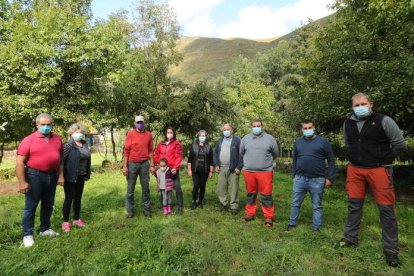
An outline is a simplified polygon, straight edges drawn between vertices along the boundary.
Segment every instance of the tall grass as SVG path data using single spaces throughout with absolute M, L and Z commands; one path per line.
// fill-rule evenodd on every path
M 31 248 L 21 248 L 21 214 L 24 202 L 23 195 L 0 196 L 0 275 L 33 275 L 37 274 L 56 275 L 111 275 L 115 274 L 128 275 L 333 275 L 414 275 L 414 234 L 413 206 L 400 201 L 397 206 L 400 234 L 402 267 L 395 269 L 387 266 L 383 258 L 378 213 L 372 198 L 368 197 L 365 206 L 359 247 L 355 249 L 337 249 L 332 246 L 341 236 L 346 214 L 346 196 L 343 190 L 343 178 L 337 181 L 334 188 L 326 191 L 324 198 L 324 226 L 319 234 L 311 231 L 312 211 L 308 195 L 302 208 L 299 226 L 288 233 L 282 231 L 288 221 L 292 182 L 290 175 L 276 174 L 274 181 L 274 201 L 276 205 L 276 221 L 272 229 L 265 229 L 260 209 L 257 219 L 247 224 L 242 224 L 240 220 L 242 213 L 233 217 L 230 213 L 217 213 L 215 209 L 217 202 L 215 177 L 208 182 L 205 209 L 189 210 L 192 186 L 191 180 L 182 173 L 182 184 L 185 202 L 185 212 L 183 216 L 176 215 L 164 216 L 158 208 L 159 198 L 153 177 L 151 181 L 152 218 L 145 218 L 138 203 L 138 216 L 132 219 L 125 218 L 124 197 L 127 183 L 120 171 L 107 171 L 100 174 L 94 174 L 85 187 L 81 217 L 88 223 L 86 229 L 74 229 L 69 233 L 62 233 L 56 238 L 45 238 L 35 235 L 35 245 Z M 58 186 L 55 209 L 52 218 L 53 229 L 60 231 L 63 189 Z M 244 204 L 246 194 L 242 178 L 240 182 L 241 199 Z M 136 199 L 140 203 L 141 189 L 137 184 Z M 40 224 L 37 214 L 36 227 Z

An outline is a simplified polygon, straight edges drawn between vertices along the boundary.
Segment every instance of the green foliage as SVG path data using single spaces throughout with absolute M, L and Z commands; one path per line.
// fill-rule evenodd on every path
M 39 112 L 48 112 L 59 122 L 73 120 L 85 106 L 85 100 L 89 95 L 90 74 L 87 65 L 92 62 L 93 54 L 87 46 L 88 39 L 89 1 L 50 1 L 30 1 L 25 4 L 20 1 L 11 1 L 6 12 L 7 16 L 2 25 L 6 31 L 2 33 L 2 42 L 0 46 L 0 93 L 3 100 L 0 109 L 3 119 L 8 122 L 8 133 L 13 133 L 14 137 L 3 137 L 7 143 L 11 138 L 19 139 L 30 131 L 33 119 Z
M 414 118 L 413 114 L 414 60 L 413 50 L 414 40 L 414 10 L 409 1 L 388 1 L 382 0 L 360 1 L 344 0 L 335 2 L 334 8 L 338 9 L 334 20 L 330 21 L 313 39 L 314 50 L 307 64 L 306 89 L 300 92 L 302 98 L 300 110 L 308 110 L 317 117 L 324 129 L 331 131 L 337 130 L 349 112 L 351 96 L 357 92 L 364 92 L 371 95 L 374 102 L 374 108 L 396 119 L 397 123 L 407 132 L 412 133 Z
M 91 32 L 92 41 L 91 46 L 95 47 L 97 59 L 93 65 L 94 75 L 94 82 L 95 96 L 89 99 L 90 110 L 86 114 L 99 130 L 106 127 L 130 127 L 133 121 L 133 117 L 141 110 L 143 110 L 147 99 L 150 95 L 150 85 L 149 76 L 146 70 L 144 53 L 138 49 L 130 48 L 134 40 L 133 34 L 134 30 L 133 25 L 127 21 L 127 15 L 122 13 L 111 15 L 108 21 L 97 22 Z
M 189 91 L 181 93 L 172 97 L 167 108 L 161 115 L 166 123 L 165 127 L 169 125 L 177 127 L 178 132 L 184 135 L 191 141 L 199 130 L 203 129 L 207 131 L 210 138 L 217 134 L 219 127 L 230 120 L 235 116 L 231 102 L 225 97 L 223 97 L 223 87 L 218 83 L 214 85 L 203 81 L 197 83 L 193 86 L 188 88 Z
M 244 134 L 251 131 L 251 123 L 253 119 L 257 118 L 261 119 L 267 131 L 272 133 L 273 129 L 267 128 L 268 124 L 270 126 L 274 115 L 272 111 L 275 101 L 272 91 L 269 87 L 261 83 L 258 73 L 255 66 L 248 59 L 243 57 L 239 57 L 229 75 L 224 92 L 224 94 L 229 100 L 233 107 L 237 116 L 234 120 L 233 124 L 235 129 Z
M 167 4 L 156 4 L 152 1 L 140 1 L 134 15 L 135 23 L 128 23 L 128 13 L 122 12 L 114 14 L 106 21 L 91 22 L 90 1 L 61 1 L 57 0 L 37 1 L 15 1 L 0 2 L 2 8 L 0 30 L 0 96 L 2 100 L 0 104 L 1 126 L 6 122 L 5 131 L 0 131 L 0 146 L 13 140 L 17 141 L 31 131 L 33 126 L 32 120 L 39 112 L 49 112 L 55 120 L 54 132 L 63 133 L 65 128 L 75 121 L 85 120 L 90 122 L 102 133 L 104 129 L 129 128 L 136 114 L 141 113 L 147 116 L 149 129 L 152 121 L 164 121 L 157 115 L 167 107 L 173 88 L 166 70 L 171 64 L 175 64 L 181 60 L 181 55 L 175 51 L 175 42 L 179 37 L 179 27 L 176 22 L 175 16 Z

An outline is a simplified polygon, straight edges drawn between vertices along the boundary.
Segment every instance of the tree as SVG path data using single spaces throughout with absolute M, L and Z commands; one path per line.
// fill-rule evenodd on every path
M 74 10 L 86 11 L 80 6 L 89 4 L 83 1 L 14 1 L 1 1 L 2 10 L 0 16 L 0 96 L 2 100 L 0 106 L 0 113 L 3 120 L 7 122 L 6 130 L 0 136 L 2 145 L 11 141 L 16 141 L 32 130 L 34 117 L 41 112 L 49 112 L 59 123 L 65 118 L 72 118 L 74 113 L 68 111 L 70 106 L 79 100 L 73 97 L 73 93 L 66 93 L 66 88 L 77 86 L 78 79 L 72 80 L 64 77 L 69 66 L 64 65 L 75 62 L 77 58 L 79 64 L 83 62 L 83 49 L 79 47 L 82 43 L 82 33 L 87 27 L 86 21 L 89 15 L 82 13 L 75 13 Z M 54 129 L 59 131 L 59 127 Z
M 396 119 L 397 123 L 408 133 L 413 133 L 414 128 L 414 8 L 412 1 L 374 0 L 367 1 L 337 0 L 332 7 L 338 10 L 334 20 L 328 23 L 318 35 L 313 39 L 315 50 L 308 60 L 307 67 L 308 73 L 305 80 L 307 93 L 301 93 L 302 99 L 300 110 L 307 110 L 317 118 L 326 131 L 335 131 L 340 128 L 344 119 L 350 112 L 351 96 L 358 92 L 364 92 L 372 96 L 375 109 Z
M 168 73 L 169 67 L 178 64 L 182 59 L 182 55 L 175 49 L 177 41 L 180 37 L 180 28 L 177 22 L 176 16 L 171 7 L 165 3 L 157 4 L 152 0 L 141 0 L 133 15 L 134 19 L 134 37 L 133 46 L 144 53 L 146 69 L 152 85 L 151 97 L 147 99 L 146 110 L 151 117 L 152 121 L 157 121 L 162 120 L 161 113 L 168 105 L 169 100 L 175 88 Z
M 163 112 L 162 116 L 164 118 L 165 127 L 169 125 L 173 126 L 190 141 L 194 138 L 198 130 L 204 129 L 209 133 L 209 137 L 218 137 L 218 131 L 222 124 L 230 121 L 235 115 L 233 112 L 231 104 L 223 95 L 223 88 L 220 83 L 210 84 L 204 81 L 202 81 L 195 84 L 194 86 L 186 88 L 187 92 L 180 93 L 171 98 L 167 109 Z
M 5 13 L 8 20 L 3 20 L 2 42 L 0 46 L 0 93 L 6 104 L 0 107 L 5 119 L 10 122 L 9 127 L 11 132 L 21 134 L 19 130 L 23 129 L 26 133 L 32 126 L 32 118 L 40 112 L 50 112 L 57 122 L 61 122 L 75 118 L 88 95 L 90 75 L 87 70 L 89 59 L 92 54 L 86 50 L 84 46 L 87 39 L 86 31 L 89 27 L 88 22 L 89 16 L 86 12 L 90 1 L 65 1 L 49 0 L 47 1 L 11 1 L 8 9 Z
M 232 70 L 231 70 L 229 74 L 224 92 L 226 97 L 228 97 L 233 107 L 234 111 L 237 115 L 233 123 L 234 127 L 244 134 L 250 132 L 251 122 L 253 119 L 258 118 L 262 120 L 265 125 L 270 125 L 275 116 L 278 116 L 273 111 L 275 100 L 272 89 L 264 84 L 262 84 L 257 69 L 247 58 L 240 57 L 236 60 Z M 270 128 L 266 129 L 271 133 L 275 131 Z

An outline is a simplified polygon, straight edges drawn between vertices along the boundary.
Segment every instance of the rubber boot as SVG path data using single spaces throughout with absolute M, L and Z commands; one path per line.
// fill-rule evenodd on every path
M 182 190 L 181 192 L 177 192 L 176 195 L 178 208 L 177 206 L 177 214 L 183 214 L 183 195 Z
M 192 201 L 191 210 L 193 210 L 197 208 L 197 204 L 196 201 L 192 200 L 194 201 Z

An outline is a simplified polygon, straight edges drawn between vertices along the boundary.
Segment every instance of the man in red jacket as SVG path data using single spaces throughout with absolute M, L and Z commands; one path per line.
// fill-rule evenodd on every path
M 127 178 L 127 189 L 126 198 L 127 218 L 133 218 L 135 211 L 135 206 L 134 195 L 136 182 L 139 174 L 142 190 L 142 203 L 144 211 L 144 215 L 151 218 L 149 181 L 149 171 L 154 172 L 153 151 L 153 139 L 151 133 L 145 130 L 144 117 L 141 115 L 135 117 L 135 129 L 129 132 L 126 137 L 125 147 L 124 147 L 123 173 Z

